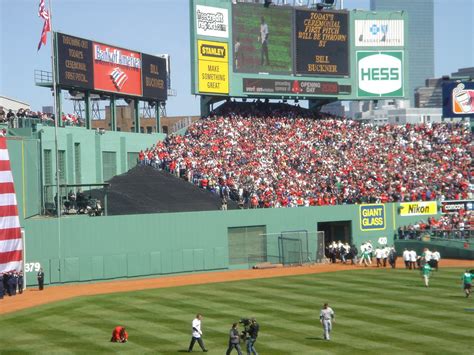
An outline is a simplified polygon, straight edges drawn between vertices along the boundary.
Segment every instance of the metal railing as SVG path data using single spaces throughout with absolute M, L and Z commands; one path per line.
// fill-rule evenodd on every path
M 474 240 L 474 230 L 466 229 L 462 230 L 458 229 L 459 230 L 417 230 L 405 231 L 401 233 L 397 233 L 395 236 L 395 239 L 402 240 L 421 240 L 426 237 L 434 238 L 444 240 L 465 241 Z
M 38 69 L 34 71 L 34 79 L 36 84 L 51 84 L 53 83 L 53 79 L 52 72 L 50 71 L 38 70 Z

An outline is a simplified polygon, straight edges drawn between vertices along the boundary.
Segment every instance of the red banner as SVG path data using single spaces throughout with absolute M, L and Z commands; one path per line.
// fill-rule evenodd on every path
M 141 75 L 142 61 L 140 53 L 127 50 L 98 43 L 93 43 L 93 53 L 94 59 L 93 63 L 94 73 L 94 89 L 99 90 L 141 96 L 142 92 Z

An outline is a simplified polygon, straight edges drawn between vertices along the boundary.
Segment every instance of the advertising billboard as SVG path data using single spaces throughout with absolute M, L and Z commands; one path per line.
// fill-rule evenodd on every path
M 134 96 L 163 101 L 167 99 L 167 82 L 166 59 L 157 57 L 126 49 L 80 38 L 56 32 L 56 48 L 57 54 L 56 58 L 58 78 L 58 84 L 64 88 L 82 89 L 100 92 L 110 92 L 126 96 Z
M 233 67 L 234 72 L 251 73 L 257 73 L 261 72 L 270 73 L 284 73 L 288 74 L 293 71 L 292 52 L 292 12 L 291 8 L 275 7 L 265 8 L 258 4 L 250 4 L 238 3 L 232 7 L 233 14 L 232 19 L 234 60 Z
M 209 36 L 214 37 L 225 38 L 229 38 L 229 27 L 228 10 L 226 9 L 215 7 L 199 5 L 196 5 L 196 22 L 197 28 L 196 30 L 198 35 Z
M 249 78 L 243 78 L 243 91 L 247 93 L 252 93 L 261 94 L 265 93 L 276 94 L 289 94 L 312 95 L 335 95 L 343 93 L 350 93 L 351 87 L 349 86 L 340 85 L 336 82 L 318 81 L 296 80 L 259 79 L 261 78 L 253 79 Z
M 438 213 L 438 207 L 436 201 L 422 201 L 418 202 L 414 202 L 400 203 L 400 216 L 405 216 L 426 215 L 434 215 Z
M 404 97 L 404 51 L 358 51 L 356 55 L 357 63 L 357 76 L 358 86 L 357 97 Z
M 241 97 L 288 99 L 298 98 L 303 100 L 325 98 L 332 100 L 357 100 L 387 98 L 404 98 L 406 94 L 404 82 L 408 80 L 409 63 L 405 59 L 408 14 L 402 11 L 370 12 L 366 11 L 328 10 L 319 11 L 302 6 L 288 6 L 274 1 L 272 6 L 266 7 L 253 1 L 191 0 L 190 23 L 191 47 L 191 93 L 201 95 L 214 94 Z M 226 62 L 207 55 L 205 59 L 201 53 L 203 41 L 212 42 L 219 47 L 225 47 L 227 55 Z
M 127 50 L 98 43 L 93 43 L 94 63 L 94 89 L 103 91 L 112 92 L 141 96 L 142 92 L 141 87 L 141 70 L 142 66 L 140 53 Z
M 457 200 L 453 201 L 443 201 L 442 204 L 442 213 L 446 214 L 447 213 L 462 213 L 466 211 L 470 211 L 474 210 L 474 201 L 472 200 Z
M 362 204 L 359 208 L 360 230 L 363 231 L 370 231 L 385 230 L 386 226 L 385 217 L 385 205 L 381 204 Z
M 338 76 L 349 76 L 349 36 L 348 13 L 344 12 L 340 12 L 296 10 L 295 15 L 296 74 L 311 75 Z
M 167 100 L 167 67 L 166 58 L 157 57 L 142 53 L 141 57 L 142 59 L 142 86 L 143 88 L 142 93 L 143 97 L 152 98 L 156 98 L 160 100 Z
M 365 20 L 355 20 L 355 30 L 354 34 L 355 44 L 356 47 L 400 47 L 404 46 L 404 20 L 393 20 L 367 19 Z
M 64 34 L 58 33 L 56 42 L 57 46 L 58 80 L 60 84 L 72 87 L 82 88 L 92 90 L 94 86 L 93 79 L 93 55 L 92 42 L 84 39 Z
M 198 70 L 199 92 L 204 93 L 227 94 L 229 93 L 229 65 L 228 44 L 224 42 L 206 41 L 198 40 Z
M 450 82 L 446 83 L 443 83 L 443 117 L 462 117 L 469 116 L 474 117 L 474 82 Z

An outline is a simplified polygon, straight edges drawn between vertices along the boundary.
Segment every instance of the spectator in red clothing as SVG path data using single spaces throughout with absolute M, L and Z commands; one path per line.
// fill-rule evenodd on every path
M 138 155 L 138 160 L 140 165 L 144 165 L 145 163 L 145 153 L 141 150 Z
M 126 328 L 121 326 L 116 326 L 113 331 L 112 336 L 110 341 L 113 342 L 119 342 L 124 343 L 128 341 L 128 333 L 126 332 Z

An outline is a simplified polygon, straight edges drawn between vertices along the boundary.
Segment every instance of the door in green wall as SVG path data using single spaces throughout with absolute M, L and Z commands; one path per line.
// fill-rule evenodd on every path
M 137 165 L 138 155 L 140 153 L 136 152 L 128 152 L 127 155 L 127 169 L 129 170 L 136 166 Z
M 66 171 L 67 173 L 66 166 L 66 151 L 64 150 L 58 150 L 58 155 L 59 175 L 59 179 L 61 184 L 65 184 L 66 182 Z
M 103 181 L 107 181 L 109 180 L 116 175 L 117 175 L 117 163 L 116 152 L 110 152 L 104 151 L 103 153 L 102 151 L 103 169 Z
M 45 149 L 44 152 L 44 184 L 47 185 L 52 185 L 53 183 L 52 160 L 52 151 L 49 149 Z M 45 191 L 45 197 L 44 195 L 45 202 L 49 202 L 49 203 L 53 202 L 53 189 L 48 187 Z
M 266 237 L 266 226 L 249 226 L 247 227 L 232 227 L 228 228 L 229 258 L 229 265 L 247 264 L 249 261 L 249 257 L 266 259 L 267 252 Z
M 75 178 L 76 184 L 81 184 L 82 180 L 81 171 L 81 150 L 80 143 L 75 143 L 74 146 L 74 168 Z

